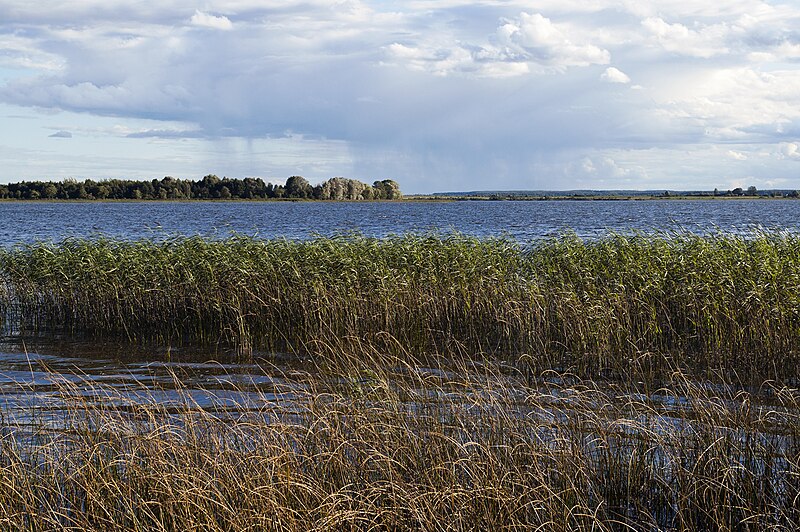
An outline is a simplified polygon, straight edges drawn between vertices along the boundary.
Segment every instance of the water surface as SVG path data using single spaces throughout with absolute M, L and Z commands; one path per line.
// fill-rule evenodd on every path
M 270 238 L 302 239 L 351 231 L 378 237 L 409 232 L 454 231 L 476 236 L 506 235 L 525 242 L 571 230 L 583 237 L 596 237 L 609 232 L 688 230 L 701 233 L 716 231 L 744 232 L 757 228 L 800 230 L 800 201 L 748 199 L 741 200 L 547 201 L 371 202 L 40 202 L 0 202 L 0 246 L 45 240 L 59 241 L 65 238 L 101 235 L 130 239 L 199 235 L 221 237 L 234 233 Z

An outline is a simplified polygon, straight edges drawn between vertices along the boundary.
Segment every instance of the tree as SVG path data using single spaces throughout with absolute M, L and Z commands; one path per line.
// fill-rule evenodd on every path
M 309 182 L 301 176 L 292 176 L 287 179 L 285 187 L 285 193 L 286 197 L 295 198 L 310 198 L 312 195 L 312 188 Z
M 334 177 L 323 183 L 321 188 L 320 199 L 331 200 L 341 200 L 345 199 L 346 187 L 347 189 L 346 179 L 342 177 Z
M 751 186 L 748 187 L 746 196 L 747 195 L 750 196 L 756 196 L 757 194 L 757 189 L 756 187 L 751 185 Z
M 80 182 L 71 178 L 58 182 L 33 181 L 29 182 L 23 181 L 0 186 L 0 198 L 23 199 L 40 198 L 57 199 L 132 199 L 143 200 L 166 199 L 207 199 L 220 198 L 225 199 L 282 198 L 348 200 L 392 199 L 402 198 L 398 184 L 391 180 L 376 181 L 372 187 L 358 180 L 341 177 L 334 177 L 314 187 L 302 176 L 291 176 L 283 186 L 266 183 L 260 178 L 236 179 L 209 174 L 198 181 L 184 180 L 168 176 L 147 181 L 114 179 L 98 181 L 88 179 Z
M 347 182 L 347 199 L 354 200 L 362 199 L 362 194 L 364 190 L 369 186 L 355 179 L 348 179 Z
M 393 200 L 402 198 L 402 194 L 399 187 L 398 183 L 389 179 L 379 181 L 375 181 L 373 186 L 378 193 L 374 196 L 378 199 L 384 199 Z
M 193 193 L 196 197 L 203 198 L 219 198 L 219 188 L 221 181 L 219 177 L 213 174 L 210 174 L 203 177 L 201 181 L 193 186 Z

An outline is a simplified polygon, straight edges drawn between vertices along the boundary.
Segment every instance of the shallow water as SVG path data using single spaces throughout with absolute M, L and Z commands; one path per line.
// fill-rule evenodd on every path
M 235 412 L 260 411 L 270 408 L 287 408 L 295 393 L 304 389 L 308 373 L 301 361 L 285 362 L 279 367 L 271 363 L 221 363 L 213 360 L 214 353 L 208 353 L 208 362 L 186 362 L 179 359 L 185 356 L 203 358 L 200 353 L 184 354 L 172 349 L 147 349 L 119 344 L 59 341 L 41 341 L 29 346 L 17 339 L 7 339 L 0 343 L 0 410 L 6 423 L 11 422 L 15 425 L 62 426 L 77 409 L 93 407 L 119 409 L 150 405 L 179 411 L 188 407 L 219 413 L 228 410 Z
M 78 405 L 118 409 L 150 405 L 178 411 L 188 408 L 220 413 L 290 409 L 297 396 L 307 394 L 310 390 L 359 395 L 369 394 L 374 382 L 369 372 L 355 376 L 323 375 L 311 360 L 280 354 L 257 354 L 253 361 L 235 362 L 235 354 L 200 350 L 196 348 L 150 347 L 119 343 L 32 338 L 29 344 L 14 336 L 0 340 L 0 411 L 20 424 L 48 422 L 58 424 Z M 679 424 L 690 418 L 698 403 L 691 403 L 677 391 L 657 387 L 649 392 L 613 381 L 572 384 L 552 373 L 536 392 L 537 401 L 562 406 L 580 398 L 580 405 L 600 412 L 607 406 L 609 396 L 659 415 L 664 423 Z M 466 407 L 475 398 L 490 393 L 479 363 L 472 373 L 465 374 L 462 368 L 407 366 L 390 369 L 398 381 L 438 383 L 432 389 L 414 388 L 415 401 L 463 400 Z M 693 384 L 701 394 L 714 398 L 722 409 L 737 408 L 740 402 L 733 387 L 720 384 Z M 770 394 L 746 393 L 747 401 L 753 401 L 753 407 L 774 409 Z M 525 384 L 518 397 L 509 388 L 502 392 L 524 411 L 531 389 Z M 515 372 L 510 366 L 504 370 L 502 364 L 493 378 L 513 382 Z M 598 397 L 599 403 L 584 402 L 586 390 Z

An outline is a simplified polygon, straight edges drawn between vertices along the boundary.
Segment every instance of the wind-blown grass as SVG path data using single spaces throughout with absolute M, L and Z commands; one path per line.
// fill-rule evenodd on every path
M 61 428 L 18 427 L 6 418 L 0 448 L 0 527 L 17 530 L 557 530 L 796 530 L 800 525 L 800 400 L 797 389 L 768 386 L 755 395 L 727 386 L 700 386 L 676 371 L 661 389 L 647 391 L 627 386 L 606 386 L 555 372 L 540 376 L 534 384 L 502 364 L 486 363 L 425 368 L 362 351 L 357 356 L 328 358 L 318 374 L 302 377 L 302 386 L 288 387 L 272 401 L 279 404 L 256 410 L 202 410 L 188 402 L 177 410 L 154 404 L 120 408 L 101 400 L 114 392 L 84 394 L 64 384 L 60 394 L 73 405 Z
M 75 334 L 124 336 L 137 341 L 229 343 L 246 352 L 254 350 L 313 352 L 322 344 L 342 347 L 365 343 L 381 351 L 442 354 L 491 354 L 527 364 L 533 374 L 549 368 L 571 369 L 587 376 L 601 373 L 662 372 L 673 364 L 703 371 L 724 371 L 752 379 L 796 377 L 800 369 L 800 235 L 766 232 L 742 236 L 723 234 L 610 235 L 590 242 L 566 235 L 524 247 L 508 239 L 480 239 L 459 235 L 409 235 L 378 239 L 355 235 L 299 241 L 234 237 L 219 241 L 185 237 L 165 242 L 69 239 L 60 243 L 20 246 L 0 253 L 0 275 L 4 281 L 7 327 L 29 331 L 60 329 Z

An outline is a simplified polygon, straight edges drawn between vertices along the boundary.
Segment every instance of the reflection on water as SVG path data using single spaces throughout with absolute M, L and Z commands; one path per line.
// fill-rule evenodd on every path
M 188 348 L 155 348 L 123 343 L 91 342 L 37 338 L 33 344 L 27 344 L 15 336 L 0 340 L 0 413 L 17 425 L 60 426 L 78 408 L 101 408 L 122 411 L 140 406 L 156 406 L 165 411 L 195 409 L 221 414 L 279 411 L 284 415 L 297 408 L 297 398 L 326 392 L 366 397 L 375 383 L 371 374 L 348 376 L 323 374 L 311 360 L 283 354 L 263 354 L 252 362 L 219 362 L 213 359 L 233 360 L 234 355 Z M 591 383 L 601 391 L 597 404 L 578 394 L 572 384 L 553 373 L 535 389 L 523 383 L 518 393 L 512 385 L 503 391 L 518 407 L 521 416 L 534 389 L 538 400 L 561 406 L 580 396 L 581 407 L 602 412 L 609 397 L 635 405 L 647 416 L 657 412 L 661 423 L 680 426 L 693 417 L 693 410 L 708 407 L 677 392 L 650 386 L 647 394 L 616 381 Z M 413 412 L 422 404 L 443 400 L 461 402 L 467 410 L 475 398 L 487 392 L 479 364 L 474 375 L 459 367 L 400 366 L 390 369 L 401 389 L 412 390 L 414 398 L 405 407 Z M 716 407 L 736 410 L 739 406 L 738 389 L 726 384 L 693 383 L 700 395 L 712 397 Z M 754 408 L 781 411 L 770 394 L 761 394 L 754 390 L 746 393 Z M 492 378 L 514 380 L 515 369 L 509 366 Z M 429 390 L 421 382 L 438 383 Z
M 157 405 L 161 408 L 181 410 L 190 407 L 219 413 L 228 410 L 238 412 L 263 410 L 267 408 L 287 408 L 296 393 L 305 389 L 308 373 L 301 361 L 283 361 L 280 367 L 266 360 L 259 363 L 186 362 L 170 360 L 181 355 L 174 350 L 146 353 L 142 347 L 74 342 L 38 344 L 34 350 L 15 341 L 0 342 L 0 413 L 17 425 L 62 425 L 79 404 L 81 408 L 90 406 L 120 410 L 140 405 Z

